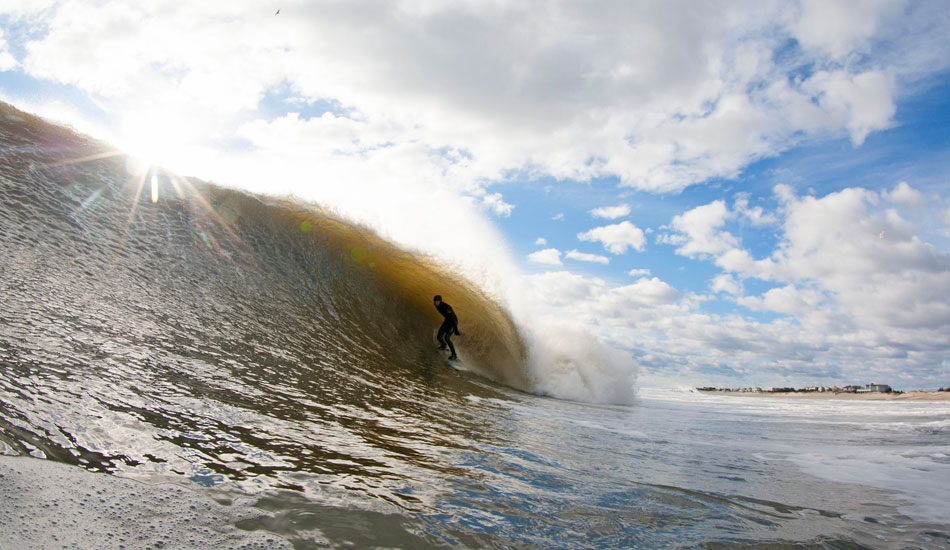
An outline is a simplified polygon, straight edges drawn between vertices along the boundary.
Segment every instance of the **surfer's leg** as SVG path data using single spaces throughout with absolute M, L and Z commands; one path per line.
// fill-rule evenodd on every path
M 447 323 L 444 322 L 440 327 L 437 335 L 437 339 L 440 345 L 440 349 L 442 350 L 446 349 L 446 341 L 447 337 L 450 333 L 449 327 L 447 327 Z
M 453 332 L 453 330 L 451 327 L 446 330 L 444 337 L 445 342 L 447 343 L 450 350 L 451 354 L 450 358 L 456 358 L 456 351 L 453 344 L 451 340 L 451 336 Z

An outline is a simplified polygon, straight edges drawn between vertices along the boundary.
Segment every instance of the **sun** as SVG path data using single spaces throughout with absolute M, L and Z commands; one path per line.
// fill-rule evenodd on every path
M 194 145 L 197 140 L 197 129 L 183 120 L 160 109 L 156 110 L 125 114 L 122 118 L 116 145 L 119 149 L 133 158 L 140 167 L 161 167 L 175 172 L 186 168 L 193 155 Z
M 117 139 L 113 140 L 116 147 L 127 156 L 126 167 L 137 189 L 137 195 L 145 191 L 153 203 L 159 200 L 159 174 L 189 174 L 194 168 L 195 151 L 199 133 L 194 125 L 188 123 L 168 110 L 156 108 L 127 113 L 122 116 Z

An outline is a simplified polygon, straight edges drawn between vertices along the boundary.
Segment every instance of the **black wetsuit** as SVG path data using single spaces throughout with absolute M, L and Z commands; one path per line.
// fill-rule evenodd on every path
M 444 349 L 447 344 L 451 352 L 452 357 L 456 357 L 456 352 L 453 344 L 450 338 L 452 334 L 459 334 L 458 327 L 458 320 L 451 306 L 444 301 L 440 301 L 439 305 L 435 307 L 445 319 L 439 329 L 437 337 L 440 344 L 440 348 Z

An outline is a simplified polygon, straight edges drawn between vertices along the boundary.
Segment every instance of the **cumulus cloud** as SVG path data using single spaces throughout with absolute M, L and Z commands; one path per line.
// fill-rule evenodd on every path
M 726 273 L 717 275 L 713 278 L 710 284 L 710 289 L 714 292 L 724 292 L 728 294 L 738 296 L 742 294 L 742 286 L 733 275 Z
M 730 210 L 724 200 L 717 200 L 675 216 L 669 225 L 662 228 L 664 232 L 657 237 L 657 242 L 677 246 L 676 253 L 688 257 L 715 258 L 720 262 L 733 266 L 735 271 L 741 270 L 734 266 L 754 263 L 750 257 L 741 249 L 739 239 L 724 229 L 727 223 L 737 220 L 747 223 L 754 227 L 762 227 L 778 224 L 777 213 L 765 211 L 762 206 L 750 207 L 748 195 L 740 192 L 734 202 L 734 207 Z
M 825 112 L 827 122 L 836 122 L 846 128 L 850 134 L 852 142 L 857 146 L 861 145 L 870 132 L 887 128 L 891 125 L 896 109 L 893 98 L 894 90 L 894 82 L 890 76 L 878 69 L 857 74 L 852 74 L 842 71 L 821 71 L 809 78 L 805 87 L 814 95 Z
M 748 221 L 754 227 L 763 227 L 777 223 L 777 216 L 764 210 L 762 206 L 750 206 L 748 194 L 740 193 L 737 197 L 735 201 L 733 210 L 735 215 Z
M 563 271 L 528 276 L 529 286 L 533 301 L 559 307 L 568 306 L 572 311 L 572 317 L 596 324 L 619 325 L 627 323 L 629 319 L 636 316 L 636 310 L 649 317 L 651 308 L 672 308 L 683 295 L 671 286 L 658 278 L 642 278 L 631 285 L 612 286 L 601 278 L 589 278 Z
M 482 202 L 486 207 L 497 215 L 503 217 L 510 217 L 511 213 L 515 206 L 503 201 L 501 193 L 493 193 L 491 194 L 485 194 L 482 198 Z
M 530 303 L 543 304 L 553 312 L 557 308 L 569 308 L 573 309 L 579 304 L 585 303 L 605 285 L 604 281 L 600 279 L 589 279 L 582 276 L 565 271 L 557 271 L 532 275 L 527 278 L 526 292 Z
M 4 33 L 2 28 L 0 28 L 0 72 L 10 70 L 17 67 L 18 63 L 12 54 L 8 51 L 8 45 L 4 37 Z
M 814 338 L 862 349 L 870 356 L 880 355 L 882 359 L 898 350 L 903 357 L 917 356 L 917 368 L 936 363 L 938 350 L 950 349 L 945 337 L 950 323 L 950 255 L 921 240 L 915 227 L 891 206 L 920 199 L 917 191 L 904 182 L 891 191 L 875 192 L 860 188 L 851 188 L 819 197 L 811 196 L 797 197 L 786 187 L 777 190 L 783 198 L 782 238 L 771 257 L 756 260 L 746 251 L 732 248 L 721 253 L 715 263 L 741 277 L 756 278 L 780 284 L 761 295 L 741 297 L 737 303 L 754 310 L 790 315 L 804 328 L 814 331 Z M 729 291 L 726 279 L 717 278 L 713 288 Z
M 278 151 L 289 157 L 303 156 L 307 152 L 327 157 L 356 155 L 362 157 L 393 142 L 404 129 L 397 126 L 375 123 L 327 113 L 317 117 L 302 118 L 299 113 L 293 112 L 271 121 L 257 119 L 242 125 L 237 130 L 237 136 L 245 139 L 257 148 Z
M 800 16 L 793 21 L 790 26 L 794 37 L 805 47 L 836 59 L 841 59 L 855 51 L 863 52 L 867 50 L 880 18 L 896 11 L 884 0 L 835 0 L 831 1 L 815 0 L 803 0 L 800 4 Z
M 653 276 L 653 278 L 643 278 L 635 283 L 610 290 L 602 299 L 613 308 L 613 316 L 622 316 L 624 310 L 628 311 L 633 308 L 648 306 L 654 306 L 673 303 L 680 298 L 681 293 L 660 279 Z M 607 309 L 602 304 L 601 309 Z
M 639 269 L 632 269 L 627 272 L 628 275 L 636 277 L 645 276 L 651 273 L 650 269 L 641 268 Z
M 642 252 L 645 247 L 645 239 L 644 232 L 629 221 L 625 221 L 618 224 L 599 227 L 577 234 L 578 239 L 582 241 L 601 242 L 608 251 L 613 254 L 623 254 L 629 247 Z
M 909 185 L 906 181 L 901 181 L 890 191 L 885 191 L 882 195 L 885 199 L 891 202 L 919 208 L 925 204 L 927 200 L 923 194 Z
M 616 340 L 637 348 L 646 372 L 675 360 L 685 371 L 743 377 L 758 374 L 770 380 L 847 380 L 847 371 L 835 365 L 861 366 L 867 376 L 891 379 L 929 379 L 936 385 L 933 369 L 950 350 L 946 337 L 950 324 L 950 254 L 921 239 L 920 229 L 901 214 L 901 208 L 921 209 L 921 193 L 905 182 L 879 192 L 852 187 L 821 196 L 800 196 L 789 186 L 776 186 L 777 208 L 773 211 L 751 209 L 741 194 L 732 211 L 720 200 L 680 213 L 660 236 L 660 240 L 678 247 L 677 253 L 698 260 L 709 261 L 723 271 L 710 277 L 708 289 L 746 310 L 767 315 L 764 319 L 743 314 L 711 315 L 700 308 L 704 298 L 687 293 L 641 308 L 624 318 L 597 317 L 603 313 L 585 309 L 583 314 L 609 327 Z M 727 230 L 728 224 L 755 223 L 759 219 L 779 227 L 778 240 L 772 252 L 758 258 Z M 946 212 L 944 197 L 926 205 L 926 212 Z M 592 285 L 594 295 L 614 295 L 607 286 Z M 711 350 L 707 355 L 695 354 L 699 348 Z M 749 294 L 751 287 L 766 289 Z
M 146 4 L 54 2 L 8 4 L 5 12 L 28 21 L 34 31 L 24 47 L 23 69 L 31 76 L 70 85 L 110 100 L 113 113 L 157 108 L 200 121 L 209 133 L 232 130 L 249 121 L 265 99 L 283 98 L 305 106 L 333 104 L 367 129 L 387 128 L 393 146 L 465 151 L 465 177 L 458 184 L 467 190 L 524 168 L 561 179 L 617 178 L 622 185 L 657 191 L 675 191 L 712 177 L 735 177 L 748 162 L 777 154 L 809 135 L 846 131 L 859 146 L 869 134 L 892 124 L 896 81 L 910 60 L 948 49 L 948 33 L 926 13 L 888 2 L 825 3 L 700 6 L 668 2 L 647 7 L 618 4 L 596 10 L 558 4 L 528 8 L 518 2 L 417 4 L 412 2 L 326 3 L 288 7 L 277 19 L 253 1 L 234 1 L 226 7 L 160 1 Z M 890 65 L 872 68 L 842 61 L 875 45 L 898 51 Z M 459 171 L 445 170 L 438 154 L 405 157 L 406 171 L 440 169 L 447 181 Z M 779 56 L 792 38 L 802 47 L 794 56 Z M 301 116 L 287 124 L 306 126 L 313 116 Z M 839 18 L 827 17 L 827 10 L 850 14 Z M 498 214 L 505 215 L 507 206 L 494 202 Z M 353 143 L 337 152 L 350 155 Z
M 716 255 L 735 248 L 738 243 L 737 239 L 729 233 L 721 230 L 731 215 L 724 201 L 718 200 L 696 208 L 674 217 L 669 227 L 672 232 L 663 234 L 659 238 L 659 242 L 678 246 L 676 253 L 689 257 Z
M 585 262 L 607 264 L 611 261 L 605 256 L 594 254 L 580 252 L 575 249 L 567 252 L 564 256 L 567 258 Z
M 527 256 L 528 260 L 535 263 L 550 265 L 562 265 L 561 257 L 561 253 L 559 250 L 552 248 L 542 250 L 531 253 Z
M 543 246 L 547 245 L 547 241 L 544 237 L 540 237 L 535 241 L 535 245 L 539 246 Z
M 821 292 L 813 289 L 799 288 L 793 285 L 786 286 L 770 289 L 761 296 L 740 298 L 737 303 L 755 310 L 785 313 L 801 318 L 805 318 L 811 313 L 823 309 L 827 304 L 827 296 Z
M 882 202 L 887 193 L 880 194 L 860 188 L 851 188 L 824 196 L 795 198 L 787 205 L 784 227 L 785 240 L 772 259 L 771 278 L 789 282 L 808 281 L 832 296 L 835 306 L 854 318 L 858 324 L 889 339 L 900 339 L 903 332 L 914 328 L 919 336 L 929 332 L 933 338 L 950 326 L 950 295 L 945 290 L 950 287 L 950 255 L 921 240 L 912 224 Z M 908 188 L 903 194 L 913 195 Z
M 615 219 L 629 215 L 631 211 L 629 205 L 623 204 L 622 205 L 596 208 L 590 211 L 591 215 L 597 218 L 610 219 Z
M 848 383 L 855 367 L 870 379 L 888 379 L 899 385 L 902 380 L 929 380 L 933 384 L 943 384 L 936 377 L 950 347 L 946 337 L 950 323 L 950 254 L 921 239 L 918 227 L 902 216 L 897 208 L 917 203 L 921 193 L 905 182 L 891 188 L 879 192 L 853 187 L 821 196 L 799 195 L 789 186 L 776 187 L 777 209 L 759 214 L 780 228 L 773 251 L 757 258 L 732 236 L 724 237 L 726 223 L 744 223 L 749 206 L 740 200 L 731 212 L 721 200 L 682 213 L 665 231 L 687 257 L 709 262 L 723 270 L 709 279 L 708 289 L 739 307 L 734 313 L 719 315 L 703 311 L 702 302 L 708 298 L 677 290 L 658 278 L 641 278 L 636 284 L 615 286 L 603 280 L 564 273 L 530 278 L 531 292 L 550 300 L 561 316 L 597 329 L 614 343 L 634 350 L 645 373 L 660 373 L 674 363 L 684 377 L 707 377 L 717 373 L 726 379 L 750 377 L 771 381 Z M 944 197 L 928 207 L 945 216 Z M 648 275 L 647 270 L 631 270 L 631 276 Z M 560 301 L 554 297 L 561 291 L 572 298 Z

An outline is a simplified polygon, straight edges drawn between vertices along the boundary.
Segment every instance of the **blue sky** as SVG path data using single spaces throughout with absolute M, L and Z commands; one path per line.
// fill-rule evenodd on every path
M 828 1 L 634 4 L 413 2 L 181 3 L 161 0 L 143 5 L 45 0 L 7 3 L 0 10 L 0 100 L 68 124 L 169 169 L 261 193 L 290 194 L 324 204 L 402 244 L 435 256 L 474 279 L 509 306 L 519 322 L 532 328 L 535 349 L 553 350 L 535 361 L 570 365 L 536 372 L 540 389 L 568 397 L 577 385 L 596 396 L 622 381 L 638 378 L 641 385 L 792 385 L 885 382 L 904 389 L 950 385 L 950 61 L 950 24 L 943 1 Z

